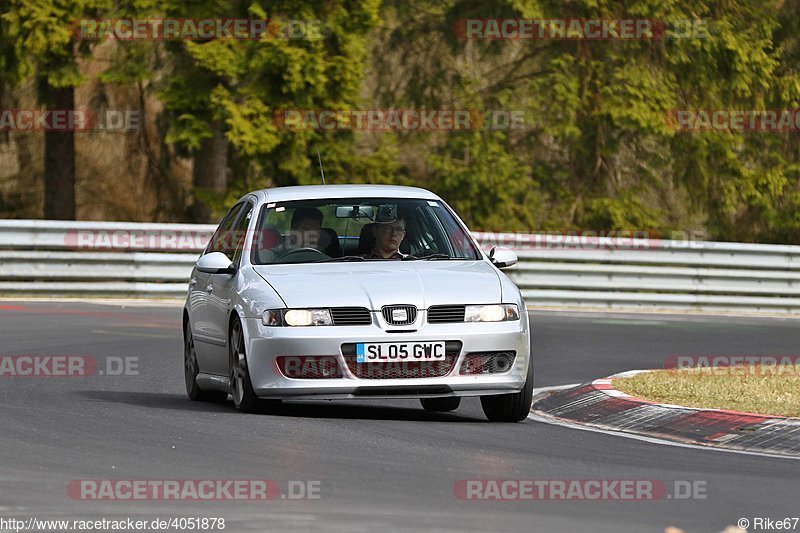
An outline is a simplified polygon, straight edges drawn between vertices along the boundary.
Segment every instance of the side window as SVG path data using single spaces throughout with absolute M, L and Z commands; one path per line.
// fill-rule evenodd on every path
M 443 231 L 437 218 L 430 213 L 430 208 L 424 209 L 418 207 L 415 209 L 416 235 L 418 249 L 414 251 L 427 255 L 433 253 L 440 253 L 441 251 L 439 244 L 443 239 Z
M 229 212 L 223 220 L 211 240 L 206 253 L 217 252 L 223 252 L 229 259 L 233 260 L 233 253 L 235 249 L 234 237 L 232 228 L 239 214 L 244 207 L 246 203 L 241 203 L 234 206 Z
M 233 262 L 238 265 L 242 254 L 244 243 L 246 239 L 246 235 L 249 227 L 253 212 L 253 205 L 249 202 L 245 204 L 246 206 L 243 216 L 241 216 L 233 229 L 234 249 Z
M 481 257 L 479 252 L 473 243 L 470 237 L 462 226 L 459 225 L 453 216 L 446 216 L 447 211 L 442 211 L 435 214 L 438 225 L 443 229 L 443 233 L 446 237 L 444 243 L 458 257 L 466 259 L 478 259 Z

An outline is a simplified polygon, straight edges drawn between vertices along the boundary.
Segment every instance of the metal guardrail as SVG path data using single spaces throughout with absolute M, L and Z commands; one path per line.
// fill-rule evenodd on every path
M 474 233 L 485 250 L 497 244 L 515 249 L 521 261 L 506 271 L 520 287 L 528 304 L 537 307 L 580 307 L 624 309 L 630 308 L 792 314 L 800 314 L 800 246 L 709 242 L 687 242 L 645 239 L 611 239 L 571 236 Z M 76 295 L 183 298 L 192 264 L 215 229 L 210 225 L 0 220 L 0 295 Z
M 23 220 L 0 220 L 0 294 L 79 295 L 126 297 L 154 297 L 181 298 L 185 295 L 191 268 L 216 227 L 211 225 L 65 221 Z

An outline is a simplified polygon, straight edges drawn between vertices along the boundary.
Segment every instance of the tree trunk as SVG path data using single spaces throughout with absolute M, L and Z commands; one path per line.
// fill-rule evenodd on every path
M 74 220 L 76 216 L 75 189 L 75 154 L 74 131 L 56 130 L 47 130 L 44 134 L 44 219 Z M 63 88 L 51 88 L 51 98 L 47 109 L 56 110 L 74 110 L 74 87 Z
M 193 174 L 193 182 L 194 188 L 211 192 L 225 192 L 227 185 L 228 153 L 228 142 L 224 134 L 222 126 L 219 122 L 213 122 L 212 127 L 215 134 L 211 137 L 203 140 L 200 147 L 194 157 Z M 208 205 L 196 196 L 191 210 L 194 221 L 201 223 L 216 222 L 211 220 L 211 211 Z

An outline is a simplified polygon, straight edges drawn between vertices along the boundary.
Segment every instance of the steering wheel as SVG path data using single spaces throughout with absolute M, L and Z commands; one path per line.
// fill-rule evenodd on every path
M 311 247 L 303 247 L 291 249 L 281 254 L 280 259 L 282 259 L 298 254 L 303 253 L 307 253 L 311 252 L 325 257 L 325 258 L 329 257 L 328 255 L 315 248 Z

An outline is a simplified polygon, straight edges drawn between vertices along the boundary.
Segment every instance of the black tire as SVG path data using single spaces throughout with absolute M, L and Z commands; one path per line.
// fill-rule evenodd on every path
M 441 412 L 446 412 L 455 410 L 460 406 L 461 398 L 459 397 L 441 397 L 439 398 L 424 398 L 420 399 L 421 405 L 426 411 Z
M 229 337 L 229 365 L 230 393 L 233 398 L 235 408 L 239 411 L 249 413 L 257 412 L 262 408 L 262 403 L 256 395 L 252 387 L 247 363 L 243 330 L 240 320 L 237 316 L 231 325 Z
M 190 327 L 187 322 L 185 327 L 184 336 L 184 367 L 185 383 L 187 395 L 192 401 L 205 401 L 219 403 L 223 402 L 227 399 L 228 393 L 219 391 L 206 391 L 200 388 L 196 379 L 199 371 L 193 337 Z
M 534 376 L 532 361 L 529 361 L 528 371 L 525 384 L 521 392 L 501 395 L 481 396 L 481 403 L 484 413 L 490 421 L 497 422 L 518 422 L 526 419 L 530 411 L 532 401 Z

